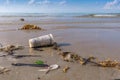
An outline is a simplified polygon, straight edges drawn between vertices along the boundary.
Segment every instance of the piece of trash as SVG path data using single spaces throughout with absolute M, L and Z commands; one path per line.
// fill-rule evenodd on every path
M 10 70 L 4 67 L 1 67 L 0 65 L 0 74 L 3 74 L 10 71 Z
M 16 45 L 18 46 L 12 45 L 8 45 L 3 47 L 2 48 L 1 46 L 0 51 L 7 52 L 8 52 L 8 55 L 12 55 L 14 50 L 19 50 L 23 49 L 23 46 L 20 46 Z
M 33 48 L 37 47 L 46 46 L 52 46 L 55 42 L 53 38 L 53 35 L 52 34 L 48 34 L 48 35 L 41 36 L 36 38 L 30 39 L 29 40 L 29 47 Z
M 13 58 L 17 58 L 15 59 L 26 57 L 41 57 L 41 55 L 13 55 Z M 4 57 L 3 54 L 2 56 Z
M 40 60 L 38 60 L 34 63 L 39 65 L 44 64 L 44 62 Z
M 50 70 L 54 70 L 59 68 L 59 65 L 55 64 L 51 65 L 49 67 Z
M 27 24 L 23 26 L 20 30 L 43 30 L 41 28 L 35 25 L 29 24 Z
M 70 67 L 66 66 L 63 70 L 64 74 L 65 73 L 70 69 Z
M 51 64 L 48 68 L 47 66 L 47 69 L 40 69 L 37 71 L 43 71 L 47 73 L 50 71 L 55 70 L 59 68 L 59 65 L 55 64 L 52 65 Z
M 33 64 L 23 63 L 13 63 L 10 65 L 15 66 L 24 66 L 37 67 L 48 67 L 50 65 L 44 64 L 39 65 L 41 64 L 37 65 L 39 64 Z

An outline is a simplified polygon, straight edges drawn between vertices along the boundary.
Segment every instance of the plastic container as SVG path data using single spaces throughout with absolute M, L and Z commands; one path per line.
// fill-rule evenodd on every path
M 52 34 L 48 34 L 48 35 L 41 36 L 36 38 L 29 39 L 29 47 L 33 48 L 37 47 L 48 46 L 53 45 L 55 43 L 53 37 L 53 35 Z

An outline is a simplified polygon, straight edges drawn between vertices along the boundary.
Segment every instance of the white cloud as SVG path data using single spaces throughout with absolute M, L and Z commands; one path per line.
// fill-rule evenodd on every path
M 29 0 L 28 4 L 30 5 L 35 3 L 35 0 Z
M 104 9 L 120 9 L 120 0 L 114 0 L 110 2 L 107 2 L 104 7 Z
M 47 5 L 51 3 L 49 0 L 45 0 L 37 2 L 37 4 L 42 5 Z
M 64 5 L 68 2 L 64 0 L 64 1 L 59 2 L 59 5 Z
M 28 4 L 31 5 L 31 4 L 34 5 L 38 5 L 43 7 L 44 5 L 44 7 L 47 6 L 59 6 L 64 5 L 68 2 L 66 0 L 56 1 L 52 2 L 54 1 L 46 0 L 29 0 Z

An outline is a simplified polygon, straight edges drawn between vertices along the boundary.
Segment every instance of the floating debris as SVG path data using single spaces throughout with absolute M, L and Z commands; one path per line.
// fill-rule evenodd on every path
M 10 71 L 10 70 L 4 67 L 1 67 L 0 65 L 0 74 L 3 74 Z
M 36 25 L 28 24 L 24 25 L 21 29 L 22 30 L 43 30 L 41 28 Z
M 70 69 L 70 67 L 66 66 L 63 70 L 64 74 L 65 73 Z

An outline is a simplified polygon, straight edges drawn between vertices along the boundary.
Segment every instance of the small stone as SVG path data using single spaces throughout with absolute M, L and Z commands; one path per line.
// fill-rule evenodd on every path
M 21 21 L 25 21 L 22 17 L 20 20 Z

